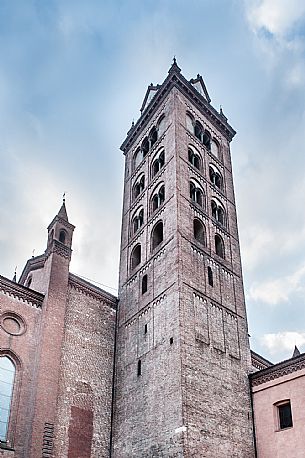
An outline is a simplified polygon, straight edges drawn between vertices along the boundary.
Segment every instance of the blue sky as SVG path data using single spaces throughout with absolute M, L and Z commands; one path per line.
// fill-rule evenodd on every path
M 1 159 L 0 194 L 2 206 L 0 230 L 1 274 L 12 278 L 16 264 L 20 274 L 26 259 L 45 250 L 46 228 L 61 204 L 61 195 L 66 191 L 69 220 L 76 225 L 71 271 L 115 288 L 117 280 L 120 234 L 123 169 L 124 161 L 119 148 L 133 119 L 137 120 L 147 84 L 163 82 L 175 54 L 186 79 L 202 74 L 215 107 L 222 106 L 237 134 L 231 145 L 246 295 L 252 348 L 274 361 L 289 357 L 295 344 L 305 351 L 305 114 L 305 3 L 301 0 L 189 0 L 163 1 L 31 0 L 1 0 L 0 5 L 0 152 Z

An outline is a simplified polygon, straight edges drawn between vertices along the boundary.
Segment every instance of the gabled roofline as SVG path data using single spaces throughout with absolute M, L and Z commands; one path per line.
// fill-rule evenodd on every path
M 12 281 L 7 278 L 0 275 L 0 291 L 7 295 L 15 297 L 20 300 L 27 303 L 32 306 L 36 308 L 42 308 L 44 298 L 43 294 L 38 292 L 19 284 Z
M 80 290 L 86 294 L 90 295 L 98 299 L 106 301 L 115 309 L 117 308 L 118 298 L 110 293 L 102 289 L 91 283 L 76 275 L 69 272 L 69 284 L 75 288 Z
M 18 281 L 19 284 L 23 284 L 27 277 L 30 272 L 39 269 L 43 268 L 46 258 L 45 254 L 43 254 L 38 256 L 30 258 L 26 263 L 25 265 Z
M 142 130 L 149 122 L 152 116 L 157 110 L 164 99 L 173 88 L 175 87 L 181 91 L 199 110 L 204 112 L 209 121 L 217 127 L 230 142 L 236 133 L 236 131 L 230 126 L 225 117 L 214 108 L 192 85 L 181 73 L 180 69 L 174 61 L 167 77 L 159 88 L 157 92 L 143 112 L 137 122 L 132 126 L 120 148 L 125 154 L 131 147 Z

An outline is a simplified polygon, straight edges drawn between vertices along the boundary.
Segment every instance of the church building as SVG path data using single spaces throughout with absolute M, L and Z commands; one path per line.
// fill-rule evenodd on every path
M 141 116 L 129 131 L 121 147 L 125 157 L 125 169 L 118 298 L 69 272 L 74 227 L 68 218 L 65 202 L 49 225 L 45 252 L 28 260 L 18 281 L 0 276 L 0 458 L 138 458 L 142 457 L 279 458 L 304 458 L 305 355 L 296 349 L 292 358 L 275 365 L 250 350 L 244 293 L 231 161 L 230 143 L 235 134 L 224 113 L 214 108 L 201 75 L 187 81 L 175 59 L 163 84 L 148 87 L 141 109 Z

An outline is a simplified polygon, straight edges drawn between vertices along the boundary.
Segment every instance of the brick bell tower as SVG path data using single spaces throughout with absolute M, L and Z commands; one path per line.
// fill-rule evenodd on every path
M 249 458 L 254 457 L 252 422 L 248 377 L 250 357 L 230 153 L 230 143 L 235 133 L 223 113 L 214 109 L 201 76 L 187 82 L 175 60 L 163 85 L 150 85 L 144 100 L 139 120 L 132 126 L 121 148 L 125 155 L 125 179 L 122 228 L 116 360 L 114 415 L 112 456 L 116 458 L 129 457 L 174 457 Z

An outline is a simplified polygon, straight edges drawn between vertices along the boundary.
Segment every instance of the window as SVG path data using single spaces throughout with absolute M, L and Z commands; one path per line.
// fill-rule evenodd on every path
M 146 323 L 144 326 L 144 334 L 147 334 L 148 329 L 148 325 Z
M 210 266 L 208 266 L 208 281 L 209 285 L 213 287 L 213 272 Z
M 186 113 L 186 126 L 187 130 L 193 134 L 194 134 L 194 120 L 192 116 L 188 113 Z
M 201 169 L 201 160 L 199 154 L 196 154 L 190 147 L 188 150 L 188 159 L 191 164 L 196 168 L 199 170 Z
M 134 269 L 140 264 L 141 260 L 141 245 L 139 244 L 137 245 L 136 245 L 132 251 L 131 256 L 131 267 L 132 271 Z
M 224 259 L 225 258 L 224 243 L 221 237 L 217 234 L 215 236 L 215 253 L 219 256 Z
M 170 345 L 174 344 L 173 343 L 173 337 L 170 337 Z
M 165 116 L 163 115 L 159 118 L 157 126 L 158 134 L 158 138 L 160 138 L 164 132 L 165 130 Z
M 218 159 L 220 159 L 219 154 L 219 147 L 217 142 L 213 139 L 211 143 L 211 151 L 214 156 Z
M 200 243 L 204 245 L 205 245 L 205 229 L 204 225 L 199 219 L 195 218 L 193 222 L 193 226 L 194 238 Z
M 222 178 L 220 173 L 214 166 L 210 165 L 209 170 L 209 174 L 211 183 L 215 186 L 220 189 L 222 189 Z
M 140 229 L 144 222 L 144 211 L 143 209 L 139 209 L 135 214 L 132 220 L 132 233 L 133 235 Z
M 66 232 L 63 230 L 61 230 L 59 236 L 59 241 L 64 244 L 65 244 L 66 238 Z
M 288 428 L 293 426 L 291 404 L 289 400 L 287 401 L 283 401 L 279 403 L 276 404 L 277 409 L 278 413 L 278 425 L 279 429 L 283 429 Z
M 149 137 L 149 144 L 151 149 L 156 142 L 158 138 L 158 132 L 156 128 L 157 127 L 153 127 L 150 132 Z
M 152 229 L 151 242 L 151 249 L 154 250 L 157 246 L 161 244 L 163 240 L 163 225 L 162 221 L 159 221 L 155 226 L 153 230 Z
M 152 168 L 151 175 L 153 177 L 159 172 L 164 165 L 165 161 L 165 158 L 164 151 L 161 151 L 156 157 L 153 162 L 152 164 Z
M 137 198 L 143 191 L 145 186 L 145 179 L 144 175 L 141 175 L 137 180 L 134 186 L 133 187 L 133 200 Z
M 133 170 L 135 170 L 142 161 L 143 159 L 143 154 L 140 148 L 138 148 L 134 155 L 133 160 Z
M 141 148 L 142 153 L 143 157 L 145 157 L 149 151 L 149 141 L 147 137 L 145 137 L 142 143 Z
M 152 207 L 152 212 L 154 212 L 164 203 L 165 197 L 165 192 L 164 185 L 158 188 L 158 189 L 155 193 L 152 198 L 152 202 L 151 209 Z
M 195 123 L 194 134 L 196 137 L 201 142 L 203 142 L 203 134 L 204 132 L 203 127 L 199 121 L 196 121 Z
M 6 442 L 7 438 L 7 432 L 10 414 L 11 403 L 12 401 L 13 390 L 15 375 L 15 366 L 11 360 L 11 359 L 6 356 L 1 356 L 0 359 L 0 417 L 0 441 Z
M 223 208 L 221 204 L 215 200 L 212 200 L 211 202 L 211 206 L 212 216 L 220 225 L 224 226 L 225 224 L 225 213 Z
M 202 138 L 202 142 L 205 147 L 210 151 L 211 149 L 211 137 L 209 132 L 208 131 L 204 131 Z
M 141 367 L 141 360 L 138 360 L 137 369 L 137 375 L 140 376 L 141 376 L 142 372 Z
M 203 207 L 203 192 L 199 185 L 196 183 L 192 181 L 190 183 L 190 196 L 191 200 L 200 206 Z
M 148 279 L 147 275 L 144 275 L 142 279 L 142 294 L 145 294 L 147 291 Z

